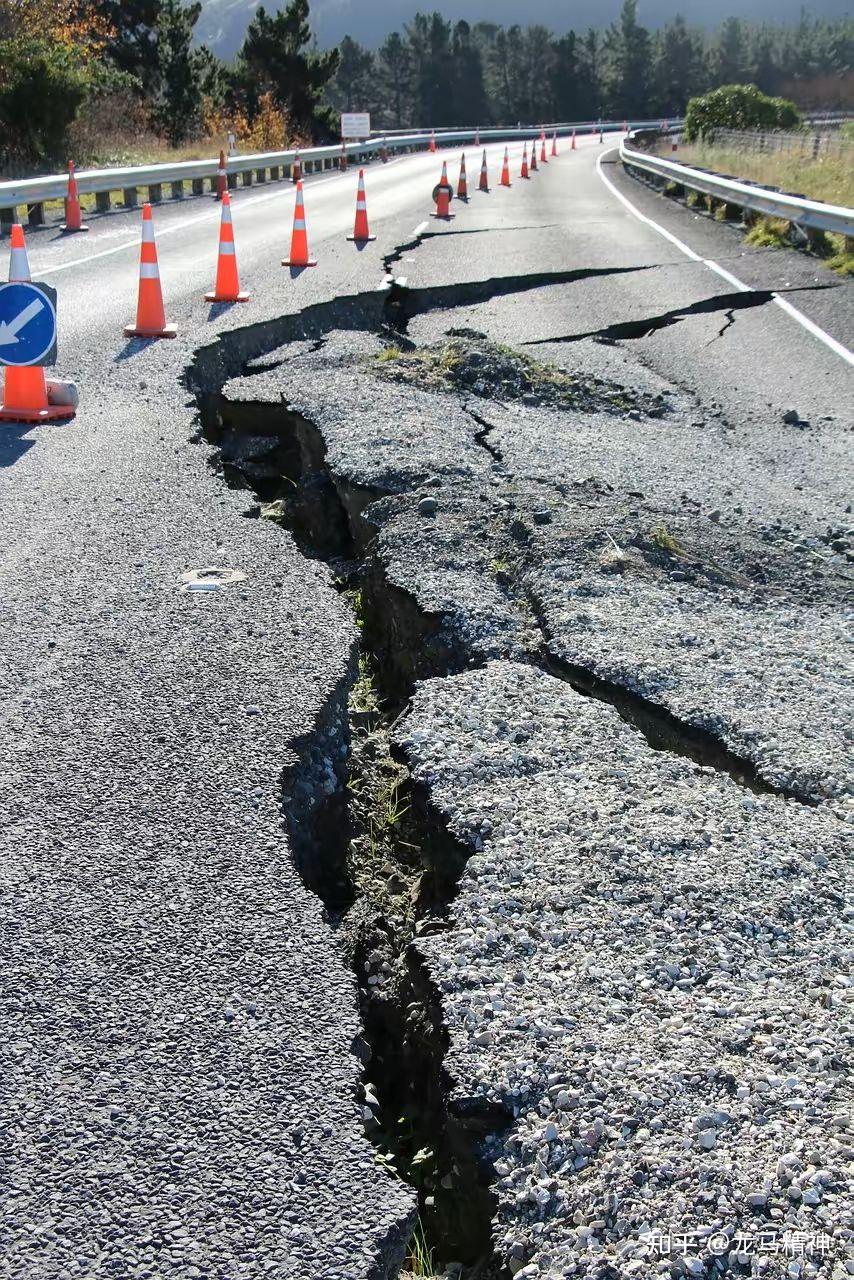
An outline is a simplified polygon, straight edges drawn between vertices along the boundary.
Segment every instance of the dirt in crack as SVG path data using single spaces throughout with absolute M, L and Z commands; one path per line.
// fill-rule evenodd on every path
M 647 417 L 661 417 L 666 411 L 666 402 L 661 395 L 643 394 L 610 381 L 579 373 L 570 373 L 511 348 L 491 341 L 485 334 L 469 328 L 451 328 L 442 342 L 406 350 L 391 344 L 369 362 L 370 370 L 379 377 L 437 391 L 457 392 L 483 400 L 504 403 L 520 402 L 554 408 L 609 412 L 622 415 L 631 410 L 644 413 Z M 469 402 L 464 406 L 480 425 L 488 430 L 494 429 L 473 413 Z
M 482 1135 L 499 1133 L 512 1119 L 502 1111 L 459 1117 L 450 1105 L 443 1065 L 447 1044 L 439 995 L 413 943 L 420 935 L 446 928 L 447 912 L 470 851 L 449 836 L 393 747 L 390 732 L 397 705 L 386 698 L 381 665 L 363 640 L 351 675 L 335 693 L 309 736 L 292 744 L 298 761 L 283 776 L 283 812 L 294 857 L 306 884 L 323 902 L 345 958 L 357 977 L 363 1036 L 355 1048 L 364 1066 L 362 1107 L 365 1126 L 384 1165 L 418 1192 L 418 1219 L 400 1276 L 453 1276 L 461 1280 L 492 1280 L 501 1274 L 494 1261 L 490 1226 L 495 1207 L 480 1146 Z M 289 528 L 305 553 L 330 563 L 362 635 L 368 634 L 352 529 L 325 470 L 325 449 L 317 428 L 283 406 L 275 407 L 280 430 L 270 436 L 268 466 L 286 482 L 265 482 L 262 466 L 255 487 L 261 514 Z M 199 397 L 204 436 L 222 444 L 222 408 L 214 396 Z M 245 461 L 237 466 L 222 457 L 226 479 L 246 489 Z

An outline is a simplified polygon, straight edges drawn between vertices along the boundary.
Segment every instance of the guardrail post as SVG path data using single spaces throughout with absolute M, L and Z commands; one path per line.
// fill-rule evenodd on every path
M 172 199 L 184 199 L 184 185 L 183 180 L 170 182 Z
M 161 184 L 157 183 L 148 185 L 148 202 L 153 204 L 158 203 L 162 200 L 162 188 Z
M 255 179 L 258 183 L 262 183 L 266 182 L 266 169 L 263 167 L 255 170 Z
M 204 195 L 204 178 L 194 178 L 192 181 L 192 195 Z
M 0 236 L 8 233 L 15 221 L 15 217 L 16 213 L 15 208 L 4 208 L 0 210 Z
M 137 207 L 138 200 L 136 187 L 127 187 L 123 189 L 123 201 L 124 207 L 129 209 Z
M 109 190 L 106 192 L 96 192 L 95 196 L 96 202 L 96 212 L 103 213 L 109 212 L 111 207 Z
M 230 191 L 236 189 L 237 185 L 237 173 L 228 173 L 226 177 L 227 187 Z
M 28 206 L 28 225 L 31 227 L 36 227 L 44 225 L 44 209 L 42 203 L 37 202 Z
M 270 166 L 270 181 L 278 181 L 280 176 L 280 166 Z
M 243 187 L 251 186 L 253 181 L 253 175 L 251 170 L 247 170 L 242 172 L 242 183 Z

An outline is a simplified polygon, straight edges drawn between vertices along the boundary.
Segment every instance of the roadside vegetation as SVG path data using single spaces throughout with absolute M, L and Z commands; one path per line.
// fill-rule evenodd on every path
M 237 37 L 236 53 L 226 62 L 200 39 L 210 12 L 197 0 L 0 0 L 0 178 L 54 171 L 72 158 L 81 167 L 211 157 L 234 135 L 237 151 L 268 150 L 335 139 L 340 110 L 369 110 L 375 130 L 448 125 L 478 126 L 605 117 L 630 121 L 649 115 L 677 116 L 694 93 L 754 82 L 764 93 L 793 99 L 801 109 L 848 107 L 854 70 L 854 21 L 816 19 L 804 14 L 795 26 L 753 25 L 728 17 L 715 32 L 691 28 L 681 16 L 651 31 L 638 18 L 637 0 L 624 0 L 618 18 L 608 26 L 557 35 L 543 25 L 470 23 L 425 10 L 370 50 L 346 35 L 335 50 L 314 47 L 309 0 L 285 0 L 279 13 L 259 5 L 231 6 L 230 28 Z
M 854 146 L 850 158 L 824 157 L 813 160 L 808 157 L 782 152 L 759 153 L 698 142 L 693 145 L 682 145 L 674 159 L 726 174 L 730 174 L 837 205 L 854 208 Z

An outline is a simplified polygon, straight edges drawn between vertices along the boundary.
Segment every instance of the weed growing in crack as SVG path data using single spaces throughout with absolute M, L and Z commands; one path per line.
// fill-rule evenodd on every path
M 405 351 L 390 347 L 369 359 L 368 366 L 378 376 L 440 392 L 463 392 L 482 399 L 509 402 L 519 401 L 556 408 L 617 413 L 639 410 L 650 416 L 661 417 L 665 409 L 661 397 L 644 396 L 620 385 L 592 377 L 574 374 L 502 344 L 494 343 L 481 333 L 473 330 L 449 330 L 448 339 L 436 345 Z
M 675 536 L 662 524 L 654 527 L 650 532 L 650 541 L 660 550 L 672 556 L 685 555 L 684 549 Z

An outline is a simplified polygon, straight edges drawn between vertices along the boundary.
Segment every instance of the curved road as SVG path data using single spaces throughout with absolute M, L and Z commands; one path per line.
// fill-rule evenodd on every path
M 0 428 L 4 698 L 0 957 L 7 1061 L 0 1085 L 8 1125 L 1 1274 L 28 1280 L 89 1280 L 103 1276 L 362 1280 L 395 1274 L 412 1222 L 414 1195 L 379 1166 L 361 1125 L 356 990 L 316 901 L 292 866 L 280 814 L 282 769 L 340 769 L 323 751 L 323 728 L 336 722 L 354 651 L 352 624 L 322 568 L 266 521 L 246 519 L 247 495 L 224 488 L 193 436 L 195 408 L 181 380 L 194 350 L 225 330 L 381 285 L 383 254 L 418 237 L 441 158 L 420 154 L 367 170 L 368 211 L 378 241 L 359 251 L 343 238 L 352 225 L 356 175 L 317 175 L 305 183 L 309 238 L 320 265 L 295 277 L 278 265 L 289 242 L 294 190 L 286 184 L 235 192 L 233 210 L 241 281 L 253 299 L 244 307 L 210 308 L 201 299 L 213 282 L 219 209 L 209 198 L 157 207 L 156 230 L 167 311 L 180 333 L 173 343 L 125 342 L 120 333 L 135 309 L 139 214 L 93 217 L 90 235 L 64 240 L 48 229 L 28 238 L 33 275 L 59 289 L 60 375 L 78 379 L 83 402 L 73 425 Z M 837 348 L 852 344 L 852 290 L 802 256 L 745 251 L 738 233 L 669 205 L 618 172 L 613 149 L 584 138 L 524 185 L 513 148 L 513 187 L 497 188 L 499 147 L 490 148 L 492 193 L 476 193 L 478 162 L 469 151 L 470 202 L 393 268 L 421 287 L 577 269 L 574 284 L 517 296 L 529 337 L 563 360 L 569 343 L 589 343 L 604 377 L 639 361 L 728 415 L 778 418 L 789 406 L 816 422 L 836 423 L 850 398 L 850 366 Z M 238 570 L 236 582 L 216 592 L 185 593 L 182 575 L 212 565 Z M 764 296 L 745 307 L 727 274 L 764 293 L 775 289 L 833 341 L 827 342 Z

